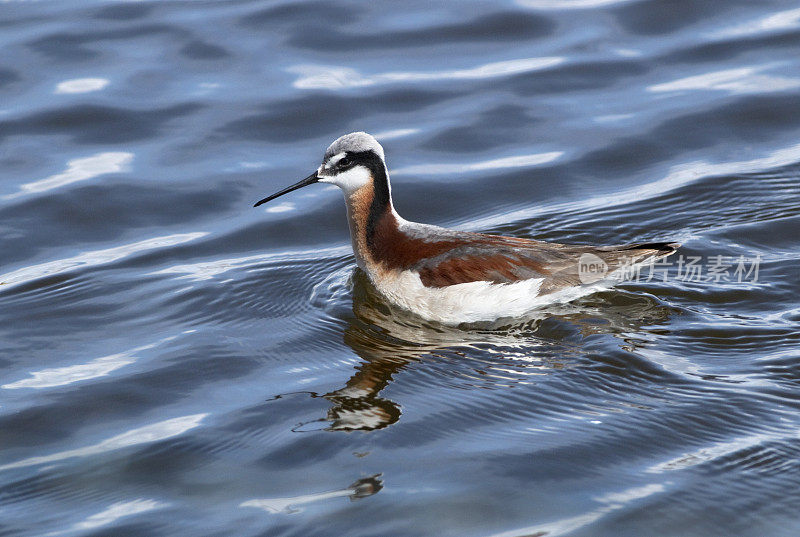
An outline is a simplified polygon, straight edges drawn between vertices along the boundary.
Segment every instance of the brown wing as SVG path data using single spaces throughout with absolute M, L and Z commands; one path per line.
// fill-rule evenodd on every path
M 580 279 L 579 262 L 593 259 L 584 254 L 592 254 L 604 262 L 609 273 L 623 266 L 638 263 L 651 258 L 658 258 L 674 253 L 679 244 L 673 243 L 653 243 L 603 247 L 568 245 L 505 237 L 475 234 L 474 239 L 416 264 L 412 269 L 418 272 L 424 285 L 428 287 L 443 287 L 456 284 L 480 281 L 488 281 L 494 283 L 510 283 L 532 278 L 544 278 L 540 291 L 543 294 L 586 283 Z

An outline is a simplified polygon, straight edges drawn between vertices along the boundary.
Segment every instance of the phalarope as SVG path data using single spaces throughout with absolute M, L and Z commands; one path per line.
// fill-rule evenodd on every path
M 570 301 L 576 298 L 613 285 L 619 278 L 613 277 L 620 272 L 674 253 L 679 243 L 642 243 L 602 247 L 551 243 L 528 239 L 459 231 L 405 220 L 394 209 L 383 148 L 374 137 L 364 132 L 356 132 L 339 137 L 326 150 L 322 165 L 305 179 L 257 202 L 257 206 L 302 187 L 318 182 L 334 184 L 344 192 L 352 244 L 356 261 L 380 293 L 393 303 L 426 319 L 449 324 L 494 320 L 507 317 L 518 317 L 547 304 Z

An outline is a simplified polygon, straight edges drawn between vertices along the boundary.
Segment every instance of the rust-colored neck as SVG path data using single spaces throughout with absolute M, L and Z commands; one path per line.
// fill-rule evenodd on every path
M 461 245 L 462 241 L 437 239 L 435 237 L 423 238 L 411 235 L 402 229 L 402 220 L 394 210 L 390 199 L 384 203 L 376 203 L 373 184 L 369 184 L 347 197 L 348 214 L 353 247 L 358 265 L 372 277 L 385 275 L 386 271 L 399 271 L 411 269 L 427 258 L 436 256 Z
M 383 161 L 375 155 L 368 153 L 362 156 L 362 165 L 366 166 L 370 173 L 370 181 L 365 185 L 357 190 L 345 193 L 353 249 L 359 266 L 366 271 L 371 274 L 377 270 L 380 263 L 380 257 L 377 252 L 382 231 L 389 219 L 394 223 L 392 227 L 397 229 L 397 221 L 392 206 L 388 175 Z
M 376 262 L 368 247 L 368 223 L 372 201 L 374 196 L 374 188 L 371 182 L 355 191 L 345 194 L 345 198 L 352 245 L 358 266 L 370 274 Z

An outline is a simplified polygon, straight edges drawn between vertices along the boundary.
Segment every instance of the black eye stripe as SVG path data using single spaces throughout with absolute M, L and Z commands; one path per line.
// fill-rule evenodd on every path
M 341 171 L 348 169 L 357 165 L 366 165 L 367 162 L 370 162 L 374 159 L 381 159 L 372 151 L 364 151 L 360 152 L 348 152 L 340 158 L 334 163 L 330 162 L 333 157 L 326 154 L 324 161 L 327 168 L 334 168 Z

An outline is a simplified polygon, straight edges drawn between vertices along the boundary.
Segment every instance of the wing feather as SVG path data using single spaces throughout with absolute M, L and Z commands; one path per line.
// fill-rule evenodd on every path
M 476 234 L 471 239 L 431 258 L 420 261 L 411 269 L 417 271 L 424 285 L 428 287 L 441 287 L 478 281 L 486 281 L 498 284 L 506 284 L 533 278 L 544 279 L 539 293 L 545 294 L 571 286 L 581 285 L 579 274 L 579 261 L 584 254 L 592 254 L 603 260 L 611 272 L 621 267 L 673 254 L 679 245 L 675 243 L 653 243 L 600 247 L 551 243 L 525 239 Z

